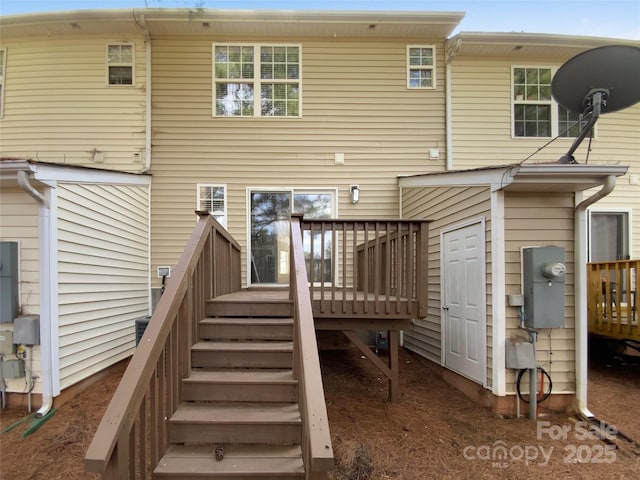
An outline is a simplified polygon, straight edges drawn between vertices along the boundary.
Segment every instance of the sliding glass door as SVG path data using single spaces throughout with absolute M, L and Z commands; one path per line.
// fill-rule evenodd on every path
M 292 213 L 302 214 L 307 218 L 331 218 L 335 216 L 335 192 L 331 190 L 317 191 L 297 189 L 285 190 L 274 190 L 252 189 L 250 193 L 250 272 L 251 284 L 289 284 L 289 245 L 290 241 L 289 222 Z M 309 272 L 312 261 L 314 265 L 313 281 L 320 281 L 320 272 L 324 273 L 325 282 L 331 280 L 331 237 L 326 235 L 324 240 L 325 258 L 325 268 L 320 268 L 321 257 L 311 260 L 309 247 L 311 239 L 308 233 L 303 237 Z M 315 246 L 322 244 L 321 233 L 313 235 Z

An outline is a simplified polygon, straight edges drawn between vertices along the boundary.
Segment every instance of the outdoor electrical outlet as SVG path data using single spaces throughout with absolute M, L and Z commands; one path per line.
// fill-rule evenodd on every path
M 160 266 L 158 267 L 157 268 L 157 277 L 170 277 L 171 275 L 171 267 L 167 266 Z

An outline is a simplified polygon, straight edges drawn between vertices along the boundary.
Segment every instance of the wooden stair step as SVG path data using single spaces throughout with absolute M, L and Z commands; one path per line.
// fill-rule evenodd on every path
M 251 403 L 235 404 L 213 403 L 182 403 L 170 419 L 169 426 L 169 443 L 210 443 L 214 442 L 237 443 L 295 444 L 300 442 L 301 428 L 301 419 L 298 405 L 293 403 Z
M 217 341 L 213 342 L 201 341 L 192 346 L 191 350 L 192 360 L 192 367 L 197 368 L 222 367 L 227 368 L 292 368 L 293 348 L 293 343 L 288 341 L 269 341 L 241 342 Z
M 249 300 L 247 298 L 227 296 L 221 296 L 207 301 L 205 311 L 206 315 L 210 317 L 222 316 L 233 317 L 291 317 L 293 309 L 291 300 L 271 299 Z
M 223 444 L 224 456 L 220 461 L 216 460 L 214 451 L 217 446 L 201 445 L 172 445 L 160 461 L 154 472 L 154 478 L 162 478 L 168 480 L 193 480 L 205 478 L 212 478 L 216 479 L 229 478 L 236 480 L 253 480 L 304 479 L 304 469 L 301 450 L 299 446 Z
M 296 402 L 298 398 L 297 382 L 293 377 L 292 370 L 252 370 L 244 371 L 240 370 L 210 371 L 193 370 L 188 378 L 184 379 L 182 383 L 182 398 L 186 401 L 202 401 L 245 402 L 249 401 L 272 402 Z
M 293 337 L 293 318 L 252 317 L 248 318 L 224 317 L 217 317 L 215 318 L 205 318 L 199 322 L 199 335 L 201 339 L 215 339 L 219 340 L 234 339 L 275 340 L 291 340 Z

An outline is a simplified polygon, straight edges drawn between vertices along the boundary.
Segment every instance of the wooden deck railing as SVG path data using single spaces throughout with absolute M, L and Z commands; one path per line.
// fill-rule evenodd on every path
M 420 220 L 352 220 L 326 219 L 318 220 L 304 218 L 300 223 L 304 233 L 305 253 L 310 279 L 311 291 L 316 317 L 332 317 L 367 318 L 381 315 L 414 318 L 426 316 L 427 285 L 425 276 L 427 259 L 428 221 Z
M 640 341 L 640 334 L 637 289 L 640 284 L 640 259 L 605 262 L 589 263 L 587 267 L 588 277 L 588 317 L 590 333 L 615 339 Z
M 190 350 L 197 338 L 197 322 L 204 317 L 206 300 L 240 289 L 240 245 L 208 214 L 199 212 L 200 218 L 131 360 L 99 426 L 85 457 L 85 469 L 102 474 L 103 478 L 116 480 L 129 479 L 147 479 L 152 477 L 152 471 L 168 447 L 167 420 L 175 411 L 180 401 L 180 381 L 188 375 L 190 367 Z
M 299 404 L 302 420 L 302 448 L 307 480 L 326 478 L 326 473 L 333 468 L 334 459 L 323 387 L 309 286 L 299 217 L 293 217 L 291 221 L 291 259 L 290 294 L 294 308 L 294 355 L 293 375 L 299 383 Z

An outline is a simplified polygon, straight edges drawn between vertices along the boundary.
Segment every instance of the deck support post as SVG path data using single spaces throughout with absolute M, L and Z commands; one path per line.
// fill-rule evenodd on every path
M 389 382 L 389 398 L 392 403 L 396 403 L 400 401 L 399 372 L 399 332 L 396 330 L 392 330 L 388 332 L 389 362 L 390 375 Z
M 398 358 L 399 334 L 397 330 L 393 330 L 389 331 L 389 356 L 388 365 L 384 363 L 354 331 L 350 330 L 342 330 L 345 335 L 389 380 L 389 400 L 394 403 L 400 401 L 399 376 L 399 362 Z

